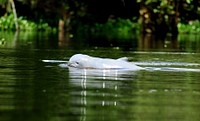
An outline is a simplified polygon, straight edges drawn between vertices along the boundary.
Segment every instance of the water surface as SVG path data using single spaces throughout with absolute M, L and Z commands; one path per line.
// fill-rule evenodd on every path
M 79 48 L 79 45 L 71 47 L 65 44 L 61 47 L 58 43 L 52 41 L 52 37 L 40 35 L 45 40 L 39 39 L 36 41 L 32 41 L 33 38 L 23 40 L 19 39 L 11 45 L 1 44 L 0 53 L 0 121 L 60 121 L 64 120 L 79 121 L 91 121 L 95 120 L 118 121 L 159 121 L 163 120 L 170 121 L 200 121 L 200 76 L 199 72 L 191 71 L 169 71 L 155 70 L 149 71 L 145 70 L 139 71 L 129 71 L 123 72 L 119 71 L 87 70 L 80 70 L 74 71 L 67 68 L 62 68 L 58 66 L 61 63 L 46 63 L 41 61 L 45 59 L 54 60 L 68 60 L 74 53 L 82 53 L 94 56 L 116 58 L 127 56 L 131 62 L 138 64 L 143 67 L 151 67 L 160 68 L 164 67 L 177 68 L 200 69 L 200 55 L 197 49 L 193 48 L 174 52 L 174 49 L 166 48 L 161 48 L 156 50 L 152 47 L 153 52 L 148 49 L 145 51 L 141 48 L 138 50 L 126 50 L 116 47 L 107 47 L 87 46 L 87 48 Z

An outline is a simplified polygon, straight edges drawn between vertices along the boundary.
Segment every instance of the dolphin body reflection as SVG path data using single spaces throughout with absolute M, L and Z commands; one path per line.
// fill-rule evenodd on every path
M 106 69 L 123 70 L 143 70 L 144 68 L 138 66 L 132 63 L 128 62 L 128 59 L 125 57 L 117 59 L 104 58 L 94 57 L 88 55 L 80 54 L 76 54 L 74 55 L 69 59 L 68 66 L 71 67 L 82 69 Z

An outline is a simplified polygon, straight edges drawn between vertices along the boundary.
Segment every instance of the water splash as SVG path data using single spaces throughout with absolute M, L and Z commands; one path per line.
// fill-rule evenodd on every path
M 155 71 L 166 71 L 179 72 L 200 72 L 200 69 L 186 68 L 181 68 L 167 67 L 145 67 L 146 70 Z
M 159 61 L 161 62 L 132 62 L 133 64 L 147 66 L 200 66 L 200 64 L 194 63 L 179 62 L 165 62 Z
M 187 72 L 187 71 L 190 72 L 200 72 L 200 69 L 195 69 L 191 67 L 197 67 L 200 66 L 200 64 L 196 63 L 192 63 L 180 62 L 165 62 L 159 61 L 161 62 L 134 62 L 132 63 L 137 65 L 144 66 L 179 66 L 179 68 L 177 67 L 143 67 L 147 70 L 158 71 L 169 71 L 184 72 L 182 71 Z M 186 67 L 190 67 L 191 68 L 184 68 Z
M 42 60 L 42 62 L 55 63 L 67 63 L 69 61 L 59 60 Z

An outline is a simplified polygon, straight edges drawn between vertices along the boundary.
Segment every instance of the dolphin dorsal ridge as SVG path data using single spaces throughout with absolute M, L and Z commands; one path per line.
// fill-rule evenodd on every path
M 124 61 L 128 62 L 128 58 L 126 57 L 122 57 L 117 59 L 118 60 Z

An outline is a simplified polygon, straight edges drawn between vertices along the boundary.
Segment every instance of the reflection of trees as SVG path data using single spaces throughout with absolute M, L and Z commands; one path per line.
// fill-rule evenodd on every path
M 140 37 L 142 38 L 137 42 L 139 43 L 138 48 L 144 50 L 162 49 L 167 49 L 165 50 L 169 49 L 167 50 L 179 49 L 178 46 L 178 41 L 176 37 L 174 39 L 173 35 L 171 38 L 171 36 L 167 36 L 165 39 L 159 38 L 155 35 L 151 34 L 144 34 Z
M 10 31 L 3 31 L 1 32 L 0 33 L 0 48 L 10 48 L 23 49 L 27 48 L 25 49 L 43 48 L 58 48 L 58 45 L 60 46 L 67 45 L 65 44 L 69 41 L 65 42 L 65 41 L 69 39 L 63 38 L 65 39 L 63 43 L 60 45 L 59 44 L 60 44 L 58 40 L 57 33 L 55 32 L 34 32 L 18 31 L 14 32 Z
M 40 53 L 41 52 L 17 50 L 10 53 L 6 55 L 12 56 L 10 60 L 8 57 L 9 64 L 8 69 L 10 69 L 9 73 L 8 78 L 5 78 L 7 85 L 9 92 L 4 95 L 4 100 L 9 103 L 3 104 L 8 109 L 2 109 L 0 104 L 0 112 L 4 112 L 5 121 L 25 121 L 23 120 L 30 121 L 39 121 L 54 120 L 54 121 L 67 119 L 71 116 L 69 108 L 68 95 L 68 91 L 66 91 L 67 85 L 67 80 L 66 82 L 67 75 L 62 75 L 66 79 L 60 78 L 54 78 L 53 74 L 54 75 L 59 75 L 60 71 L 55 68 L 46 68 L 39 60 L 45 56 Z M 72 117 L 71 119 L 75 119 L 75 115 L 74 118 Z M 12 76 L 9 75 L 14 75 Z
M 178 38 L 179 42 L 179 46 L 180 50 L 190 52 L 200 52 L 200 48 L 198 47 L 200 47 L 200 43 L 199 39 L 200 41 L 200 36 L 197 34 L 192 34 L 190 35 L 186 34 L 182 34 L 184 35 L 179 35 Z
M 70 36 L 73 36 L 68 32 L 63 31 L 65 30 L 60 30 L 58 34 L 58 44 L 59 48 L 67 48 L 65 47 L 69 46 L 70 42 L 70 38 L 71 40 Z

